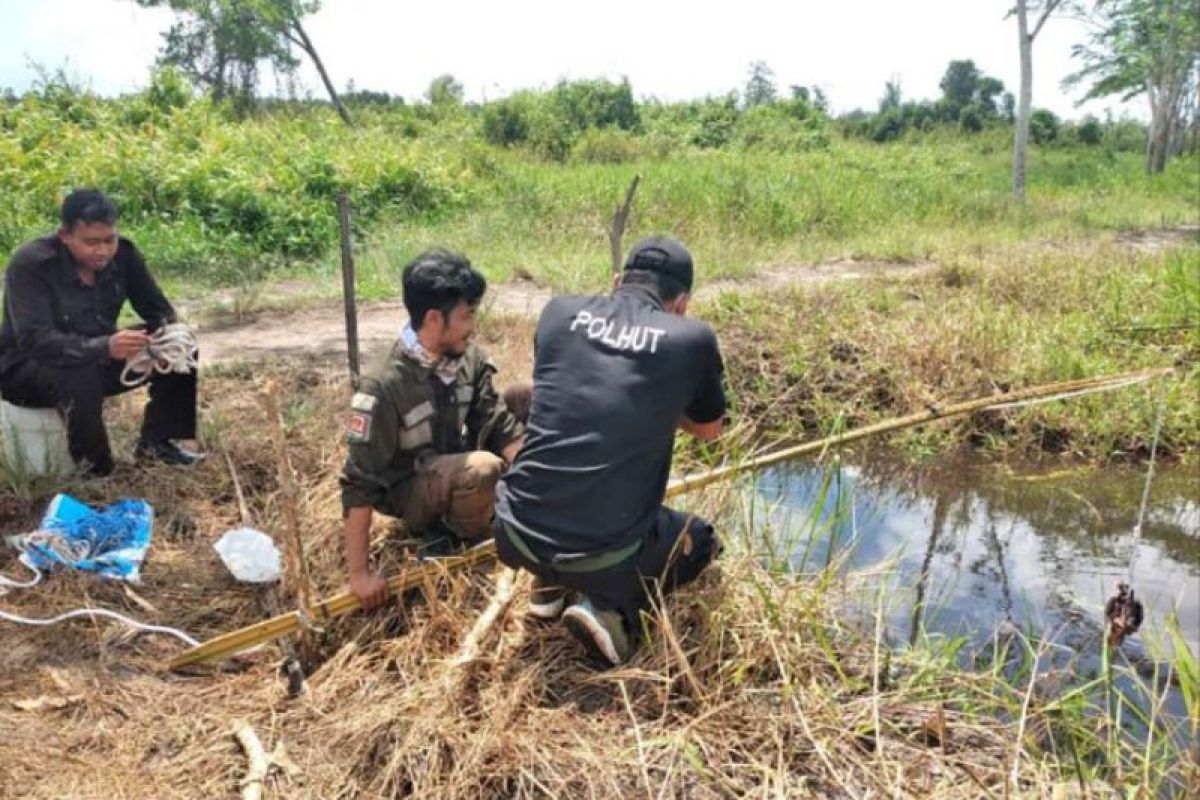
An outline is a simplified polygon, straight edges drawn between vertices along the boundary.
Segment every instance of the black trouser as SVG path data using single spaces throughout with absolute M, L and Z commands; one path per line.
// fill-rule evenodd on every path
M 77 464 L 86 463 L 93 474 L 104 475 L 113 471 L 113 460 L 102 412 L 104 399 L 149 383 L 149 401 L 145 409 L 140 439 L 147 442 L 195 438 L 197 379 L 195 371 L 184 373 L 151 373 L 148 379 L 133 387 L 125 386 L 119 378 L 126 363 L 117 361 L 71 366 L 52 366 L 26 359 L 11 367 L 0 378 L 0 396 L 14 405 L 33 408 L 58 408 L 66 419 L 70 454 Z
M 499 560 L 511 567 L 525 569 L 546 582 L 583 593 L 597 608 L 621 612 L 631 633 L 639 631 L 638 613 L 648 608 L 657 583 L 665 594 L 696 579 L 719 551 L 720 547 L 712 526 L 702 518 L 661 507 L 638 552 L 618 564 L 593 572 L 568 572 L 555 569 L 552 564 L 530 561 L 512 544 L 506 531 L 498 523 L 495 538 Z

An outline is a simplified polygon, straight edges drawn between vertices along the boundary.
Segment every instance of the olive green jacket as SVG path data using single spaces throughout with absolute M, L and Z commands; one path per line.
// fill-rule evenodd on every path
M 499 455 L 505 447 L 525 433 L 522 424 L 510 413 L 492 384 L 496 368 L 483 351 L 470 343 L 459 368 L 456 381 L 448 386 L 433 371 L 406 355 L 399 341 L 365 373 L 352 400 L 347 434 L 348 456 L 341 478 L 342 502 L 344 509 L 368 506 L 395 515 L 411 490 L 420 457 L 425 454 L 448 454 L 480 449 Z

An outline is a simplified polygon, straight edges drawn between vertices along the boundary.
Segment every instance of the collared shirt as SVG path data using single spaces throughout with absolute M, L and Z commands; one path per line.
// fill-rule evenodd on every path
M 136 312 L 152 330 L 175 320 L 175 313 L 148 270 L 140 253 L 130 240 L 120 237 L 115 257 L 104 269 L 97 272 L 94 284 L 89 286 L 83 283 L 68 249 L 55 235 L 29 241 L 13 254 L 5 273 L 3 325 L 0 329 L 0 373 L 25 358 L 61 366 L 100 362 L 108 358 L 108 339 L 116 330 L 116 322 L 127 298 Z
M 669 476 L 675 430 L 682 417 L 704 424 L 724 416 L 723 365 L 715 333 L 703 322 L 666 312 L 656 295 L 644 286 L 626 285 L 607 297 L 554 297 L 544 309 L 535 334 L 534 387 L 525 443 L 498 487 L 496 514 L 516 529 L 540 558 L 594 554 L 623 548 L 648 533 L 661 503 Z
M 352 397 L 346 438 L 348 446 L 347 460 L 340 481 L 344 509 L 369 506 L 398 517 L 411 488 L 421 460 L 426 454 L 450 454 L 475 449 L 487 450 L 498 455 L 525 431 L 520 422 L 511 414 L 492 383 L 496 369 L 485 353 L 472 343 L 458 362 L 455 380 L 447 384 L 427 364 L 414 358 L 400 339 L 364 373 L 358 392 Z

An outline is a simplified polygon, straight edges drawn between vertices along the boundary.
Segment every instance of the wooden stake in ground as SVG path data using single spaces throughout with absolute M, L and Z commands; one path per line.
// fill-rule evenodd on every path
M 288 696 L 294 698 L 303 693 L 305 689 L 305 676 L 291 639 L 282 636 L 279 641 L 279 646 L 284 656 L 283 666 L 288 678 Z M 234 463 L 227 450 L 225 458 L 234 488 L 243 527 L 251 527 L 251 517 Z M 276 582 L 269 582 L 260 589 L 260 602 L 265 612 L 271 617 L 278 616 L 282 611 Z
M 622 239 L 628 219 L 634 197 L 640 181 L 640 175 L 635 175 L 628 189 L 623 203 L 615 208 L 609 236 L 610 242 L 612 265 L 612 272 L 614 276 L 619 275 L 622 267 Z
M 360 372 L 360 361 L 357 325 L 355 267 L 353 258 L 349 200 L 346 191 L 338 191 L 337 202 L 340 236 L 341 260 L 347 343 L 347 354 L 353 389 L 358 389 Z
M 300 608 L 307 609 L 312 606 L 312 581 L 305 554 L 299 512 L 301 501 L 287 447 L 285 426 L 279 400 L 280 389 L 277 382 L 271 380 L 264 388 L 261 397 L 271 430 L 277 462 L 278 479 L 281 491 L 280 502 L 287 542 L 284 548 L 287 568 L 286 573 L 288 587 L 292 590 Z

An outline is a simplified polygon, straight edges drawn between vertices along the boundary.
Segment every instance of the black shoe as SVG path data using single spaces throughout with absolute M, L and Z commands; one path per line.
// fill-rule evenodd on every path
M 193 466 L 206 458 L 205 454 L 191 451 L 180 447 L 170 440 L 148 441 L 142 440 L 137 443 L 134 452 L 134 458 L 139 461 L 155 461 L 180 466 Z
M 470 543 L 460 538 L 447 526 L 443 520 L 439 519 L 420 531 L 421 543 L 416 554 L 421 558 L 442 558 L 459 554 L 468 547 Z

